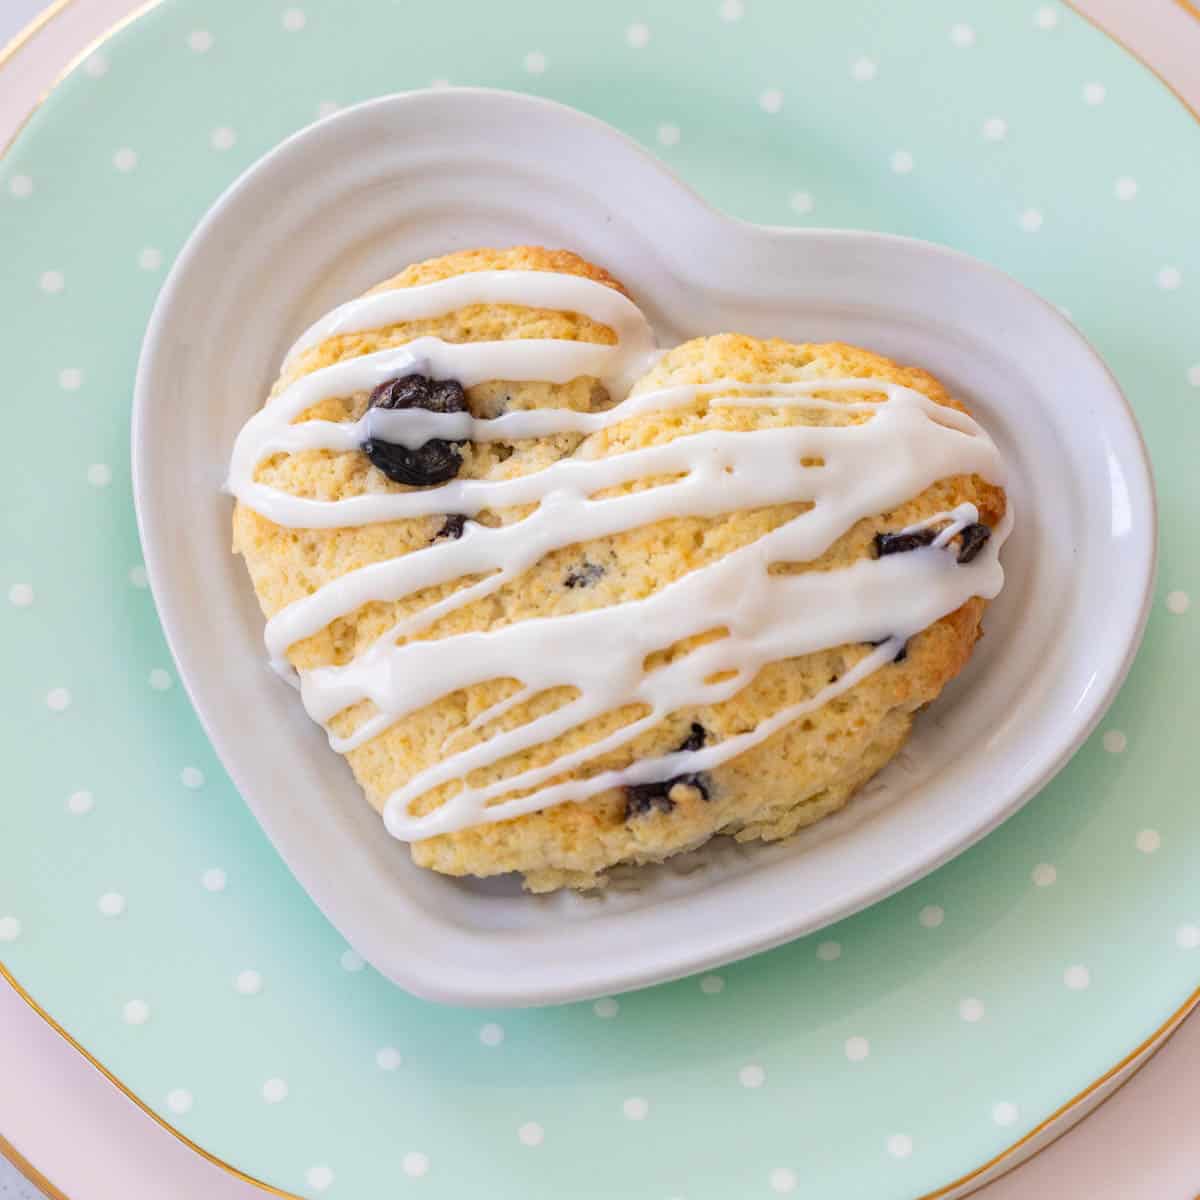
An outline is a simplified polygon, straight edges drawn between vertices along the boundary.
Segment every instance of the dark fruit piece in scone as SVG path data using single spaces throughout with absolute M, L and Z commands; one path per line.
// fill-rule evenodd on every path
M 895 533 L 877 532 L 874 536 L 874 553 L 877 558 L 896 553 L 907 552 L 930 545 L 938 536 L 934 530 L 926 528 L 908 532 Z
M 681 775 L 667 780 L 645 784 L 627 785 L 626 792 L 625 820 L 644 815 L 654 810 L 666 813 L 674 810 L 675 802 L 670 793 L 678 786 L 693 787 L 705 801 L 710 800 L 710 785 L 708 777 L 703 773 Z
M 442 540 L 456 540 L 462 537 L 468 518 L 462 514 L 448 514 L 442 525 L 430 541 L 435 542 Z
M 676 806 L 667 793 L 671 787 L 671 782 L 657 782 L 659 783 L 627 785 L 624 818 L 627 822 L 634 817 L 645 815 L 651 811 L 670 812 Z
M 675 802 L 671 797 L 672 790 L 677 786 L 693 787 L 705 801 L 709 800 L 711 781 L 704 772 L 683 774 L 666 780 L 627 786 L 624 819 L 628 820 L 655 811 L 666 813 L 674 810 Z M 706 730 L 698 723 L 693 722 L 688 737 L 678 746 L 678 751 L 695 751 L 703 748 L 707 735 Z
M 938 531 L 928 528 L 906 532 L 895 533 L 877 532 L 874 536 L 873 546 L 875 558 L 897 553 L 906 552 L 931 545 L 939 535 Z M 965 526 L 949 541 L 958 543 L 957 562 L 963 566 L 973 561 L 990 538 L 992 530 L 987 525 L 976 522 Z
M 392 481 L 412 486 L 430 486 L 446 482 L 455 477 L 461 466 L 461 441 L 431 439 L 415 449 L 369 436 L 362 444 L 362 449 L 372 463 Z M 412 374 L 385 381 L 371 393 L 368 409 L 397 410 L 415 407 L 438 413 L 455 413 L 468 411 L 462 386 L 456 380 L 434 380 L 420 374 Z
M 989 540 L 991 535 L 991 529 L 987 525 L 979 523 L 973 523 L 963 528 L 958 536 L 960 546 L 956 560 L 960 564 L 968 564 L 974 560 Z
M 604 575 L 606 569 L 598 564 L 585 561 L 579 566 L 571 570 L 564 579 L 564 586 L 574 589 L 592 586 Z
M 458 381 L 451 379 L 436 380 L 421 374 L 410 374 L 386 381 L 375 388 L 371 394 L 369 406 L 389 410 L 416 408 L 438 413 L 460 413 L 468 410 L 463 388 Z

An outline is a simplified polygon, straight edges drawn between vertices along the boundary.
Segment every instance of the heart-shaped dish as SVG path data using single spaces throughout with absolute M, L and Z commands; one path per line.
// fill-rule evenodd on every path
M 1114 380 L 1074 327 L 1054 308 L 997 270 L 941 246 L 872 233 L 756 227 L 715 212 L 637 145 L 598 121 L 558 105 L 517 94 L 463 89 L 389 96 L 337 114 L 289 139 L 245 173 L 217 202 L 187 243 L 162 291 L 146 335 L 136 386 L 132 450 L 136 501 L 149 578 L 179 671 L 218 754 L 272 841 L 317 904 L 363 956 L 394 982 L 431 999 L 482 1006 L 551 1003 L 639 987 L 744 957 L 844 917 L 928 873 L 1007 818 L 1063 765 L 1103 714 L 1130 665 L 1145 622 L 1155 562 L 1154 488 L 1138 430 Z M 721 841 L 665 866 L 620 875 L 604 896 L 531 898 L 506 882 L 457 881 L 416 869 L 364 800 L 348 769 L 265 662 L 260 612 L 241 565 L 230 552 L 230 499 L 220 491 L 235 433 L 261 402 L 288 344 L 317 316 L 411 262 L 462 247 L 521 243 L 570 247 L 623 280 L 664 343 L 725 330 L 803 341 L 846 340 L 931 370 L 965 401 L 1005 453 L 1017 526 L 1003 553 L 1008 582 L 986 617 L 987 636 L 965 672 L 918 723 L 907 751 L 843 812 L 782 845 L 748 848 Z

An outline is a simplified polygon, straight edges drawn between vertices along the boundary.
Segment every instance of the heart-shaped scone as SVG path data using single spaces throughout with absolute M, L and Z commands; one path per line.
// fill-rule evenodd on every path
M 325 726 L 391 833 L 411 843 L 415 862 L 453 876 L 520 872 L 532 891 L 599 886 L 612 865 L 659 861 L 721 834 L 776 840 L 842 807 L 902 746 L 917 710 L 932 700 L 969 659 L 986 602 L 1004 583 L 998 553 L 1009 526 L 1000 457 L 988 436 L 931 375 L 846 344 L 798 345 L 729 334 L 700 338 L 660 353 L 642 313 L 608 273 L 568 252 L 522 247 L 457 253 L 414 266 L 319 321 L 292 349 L 267 403 L 244 427 L 233 453 L 234 537 L 267 618 L 267 648 L 280 671 L 297 678 L 306 709 Z

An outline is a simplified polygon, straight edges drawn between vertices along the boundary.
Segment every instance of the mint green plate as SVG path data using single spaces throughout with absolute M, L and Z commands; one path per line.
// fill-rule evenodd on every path
M 363 1198 L 390 1195 L 719 1200 L 780 1194 L 901 1200 L 941 1189 L 1007 1149 L 1171 1020 L 1200 982 L 1200 884 L 1187 850 L 1200 836 L 1196 791 L 1200 585 L 1194 533 L 1200 505 L 1200 342 L 1196 342 L 1200 134 L 1194 120 L 1145 69 L 1065 7 L 992 0 L 817 4 L 790 0 L 617 0 L 565 13 L 560 2 L 305 0 L 298 6 L 236 0 L 168 0 L 109 40 L 56 89 L 0 163 L 0 310 L 10 471 L 0 563 L 0 748 L 11 775 L 0 827 L 0 950 L 5 972 L 152 1111 L 217 1158 L 286 1192 Z M 361 965 L 289 876 L 220 769 L 177 683 L 145 583 L 129 491 L 128 418 L 137 348 L 161 277 L 196 220 L 242 168 L 322 110 L 438 80 L 534 91 L 596 114 L 652 147 L 709 200 L 746 219 L 883 229 L 947 243 L 1000 266 L 1065 308 L 1110 363 L 1137 412 L 1155 464 L 1161 509 L 1161 581 L 1142 652 L 1114 710 L 1067 769 L 1016 817 L 967 854 L 898 896 L 825 932 L 712 975 L 588 1005 L 487 1015 L 412 1000 Z

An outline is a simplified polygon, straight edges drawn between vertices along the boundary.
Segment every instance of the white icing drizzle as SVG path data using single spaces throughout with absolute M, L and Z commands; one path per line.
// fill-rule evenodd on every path
M 308 328 L 287 353 L 285 366 L 306 350 L 329 338 L 372 330 L 414 320 L 441 316 L 477 304 L 503 304 L 581 314 L 611 328 L 624 352 L 624 391 L 643 370 L 644 361 L 655 352 L 655 338 L 641 310 L 620 291 L 584 277 L 545 271 L 495 270 L 466 273 L 415 287 L 394 288 L 352 300 L 331 311 Z M 499 374 L 490 378 L 515 378 Z
M 349 395 L 414 370 L 469 386 L 489 380 L 564 382 L 594 375 L 619 397 L 654 358 L 653 337 L 641 312 L 619 292 L 579 276 L 494 270 L 368 296 L 342 306 L 310 328 L 289 352 L 289 360 L 326 338 L 447 313 L 476 303 L 502 303 L 583 313 L 615 330 L 616 346 L 553 340 L 448 343 L 429 336 L 312 372 L 293 383 L 246 423 L 233 449 L 228 487 L 238 499 L 280 526 L 338 528 L 448 512 L 472 516 L 483 510 L 537 504 L 526 518 L 495 528 L 469 522 L 460 538 L 346 573 L 276 614 L 267 624 L 266 643 L 274 667 L 287 670 L 287 648 L 370 601 L 395 601 L 468 575 L 482 579 L 405 618 L 345 665 L 300 671 L 301 697 L 312 718 L 325 725 L 347 707 L 369 700 L 375 711 L 348 736 L 329 738 L 342 753 L 366 743 L 396 721 L 456 690 L 502 678 L 518 679 L 519 690 L 476 716 L 468 728 L 481 728 L 539 692 L 571 688 L 575 697 L 549 713 L 444 757 L 388 797 L 383 818 L 392 835 L 415 840 L 527 813 L 612 788 L 708 770 L 759 744 L 790 722 L 820 707 L 894 658 L 907 639 L 975 596 L 994 597 L 1004 582 L 998 554 L 1012 522 L 1007 517 L 970 565 L 960 566 L 946 544 L 979 516 L 971 504 L 935 515 L 905 530 L 942 526 L 931 546 L 827 571 L 771 573 L 771 565 L 813 560 L 861 519 L 898 506 L 944 477 L 973 473 L 1001 486 L 1005 477 L 995 445 L 970 417 L 898 384 L 870 379 L 809 380 L 763 385 L 727 380 L 634 393 L 602 413 L 539 409 L 482 420 L 463 414 L 371 410 L 357 422 L 293 421 L 321 400 Z M 323 501 L 295 497 L 254 480 L 257 465 L 272 454 L 310 450 L 355 451 L 368 435 L 415 448 L 431 438 L 511 441 L 563 432 L 595 434 L 641 414 L 702 405 L 866 411 L 870 418 L 854 425 L 794 425 L 749 431 L 705 430 L 645 448 L 597 458 L 585 442 L 576 454 L 529 475 L 499 480 L 453 480 L 439 487 Z M 513 580 L 555 549 L 680 516 L 708 516 L 796 501 L 811 506 L 764 536 L 636 601 L 431 640 L 395 643 Z M 734 695 L 772 662 L 849 643 L 882 643 L 827 687 L 736 737 L 568 781 L 561 776 L 627 744 L 677 710 L 716 704 Z M 487 786 L 468 785 L 467 775 L 629 705 L 636 718 L 597 741 Z M 648 654 L 721 627 L 729 633 L 649 673 L 642 668 Z M 409 804 L 430 790 L 456 780 L 460 788 L 428 814 L 413 816 Z M 677 477 L 647 490 L 596 500 L 600 491 L 654 476 Z M 881 395 L 881 400 L 828 400 L 839 390 Z

